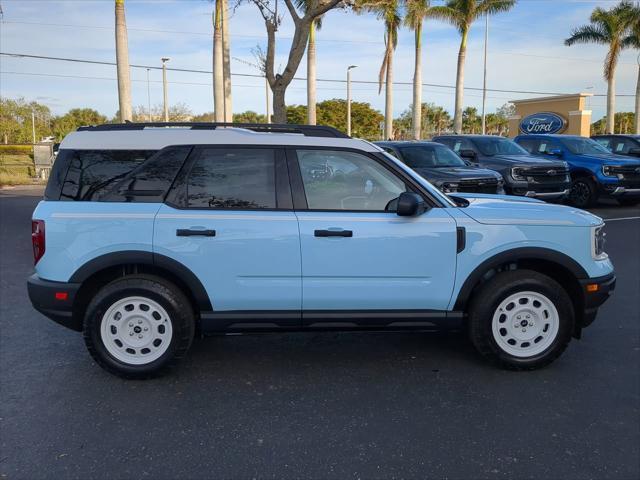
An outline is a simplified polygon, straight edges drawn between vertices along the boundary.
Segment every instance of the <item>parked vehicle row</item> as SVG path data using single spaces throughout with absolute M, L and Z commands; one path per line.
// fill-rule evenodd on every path
M 465 330 L 480 353 L 505 368 L 532 369 L 549 364 L 594 321 L 598 308 L 615 288 L 614 269 L 604 249 L 604 221 L 591 213 L 530 198 L 457 192 L 447 196 L 414 171 L 377 146 L 325 127 L 277 125 L 182 124 L 127 124 L 84 127 L 64 138 L 42 200 L 33 213 L 31 230 L 36 273 L 28 280 L 29 296 L 35 308 L 53 320 L 82 333 L 90 354 L 106 370 L 129 379 L 153 376 L 185 355 L 197 332 L 314 331 L 325 329 L 412 329 L 453 328 Z M 454 153 L 435 143 L 429 145 L 432 157 L 402 151 L 405 159 L 455 161 Z
M 518 136 L 513 140 L 502 137 L 483 135 L 441 135 L 434 137 L 433 142 L 419 141 L 397 141 L 377 142 L 384 150 L 405 163 L 444 192 L 503 193 L 552 201 L 567 201 L 573 205 L 584 208 L 591 206 L 601 197 L 615 198 L 621 205 L 637 205 L 640 200 L 640 136 L 628 135 L 604 135 L 588 139 L 580 136 L 531 134 Z M 456 156 L 446 154 L 435 146 L 436 142 L 445 146 Z

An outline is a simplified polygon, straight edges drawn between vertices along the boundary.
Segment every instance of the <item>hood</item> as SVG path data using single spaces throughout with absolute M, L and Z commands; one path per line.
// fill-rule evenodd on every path
M 471 166 L 462 166 L 460 167 L 442 167 L 420 168 L 415 168 L 414 171 L 425 178 L 431 181 L 458 181 L 464 179 L 477 179 L 481 178 L 498 179 L 502 178 L 498 173 L 491 170 L 479 168 Z
M 640 166 L 640 158 L 636 157 L 615 154 L 613 153 L 608 154 L 604 153 L 603 154 L 599 154 L 579 155 L 579 157 L 594 160 L 598 162 L 617 164 L 629 165 L 630 166 L 635 165 Z
M 529 164 L 533 164 L 537 166 L 543 166 L 553 168 L 565 168 L 565 161 L 560 161 L 554 158 L 543 158 L 530 155 L 499 155 L 487 156 L 487 160 L 491 160 L 493 159 L 511 163 L 514 165 L 520 165 L 525 166 Z
M 469 201 L 469 206 L 459 209 L 476 221 L 483 224 L 504 225 L 573 226 L 596 226 L 603 223 L 602 219 L 588 212 L 568 206 L 553 204 L 527 198 L 502 195 L 470 194 L 456 194 L 456 196 L 462 197 Z

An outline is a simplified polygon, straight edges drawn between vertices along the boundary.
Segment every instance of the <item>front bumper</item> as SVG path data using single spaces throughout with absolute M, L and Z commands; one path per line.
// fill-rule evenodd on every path
M 616 278 L 613 272 L 605 276 L 580 280 L 584 301 L 584 309 L 580 327 L 588 327 L 595 319 L 598 309 L 609 297 L 615 289 L 616 283 Z
M 562 199 L 569 195 L 570 189 L 570 184 L 568 181 L 556 182 L 534 182 L 516 181 L 512 180 L 505 183 L 505 189 L 509 195 L 525 196 L 531 198 L 538 198 L 544 200 Z
M 611 196 L 618 197 L 623 197 L 640 196 L 640 188 L 631 188 L 623 186 L 617 186 L 612 191 L 608 192 Z
M 81 284 L 50 281 L 41 279 L 35 274 L 27 279 L 28 294 L 32 304 L 35 309 L 52 320 L 68 328 L 78 331 L 82 331 L 82 319 L 76 318 L 73 313 L 73 306 L 75 298 Z

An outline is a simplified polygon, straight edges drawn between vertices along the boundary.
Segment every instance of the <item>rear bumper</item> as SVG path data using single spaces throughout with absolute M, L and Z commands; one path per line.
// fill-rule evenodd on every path
M 68 328 L 78 331 L 82 331 L 82 320 L 74 317 L 73 312 L 73 304 L 77 293 L 81 284 L 51 281 L 40 279 L 35 273 L 27 281 L 28 294 L 33 307 L 38 311 L 52 320 Z
M 599 307 L 608 299 L 615 289 L 616 283 L 616 278 L 613 272 L 605 276 L 580 280 L 584 298 L 584 310 L 581 325 L 581 327 L 587 327 L 594 321 Z

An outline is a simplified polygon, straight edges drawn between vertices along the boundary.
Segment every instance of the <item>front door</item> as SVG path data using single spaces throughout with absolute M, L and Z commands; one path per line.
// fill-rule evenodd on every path
M 378 159 L 359 152 L 321 149 L 299 149 L 289 153 L 295 199 L 298 204 L 301 194 L 306 205 L 295 207 L 299 223 L 302 257 L 303 319 L 306 324 L 321 324 L 322 320 L 333 321 L 343 314 L 357 318 L 364 312 L 360 321 L 374 325 L 389 321 L 384 312 L 398 311 L 418 313 L 433 310 L 445 310 L 450 300 L 456 270 L 456 224 L 445 208 L 432 208 L 421 215 L 413 217 L 400 217 L 395 213 L 393 200 L 408 189 L 408 184 Z
M 233 318 L 250 317 L 270 319 L 267 323 L 296 326 L 300 324 L 301 292 L 301 265 L 298 223 L 293 211 L 284 151 L 266 147 L 231 147 L 197 146 L 186 163 L 166 204 L 162 206 L 156 217 L 154 236 L 154 253 L 170 257 L 190 269 L 202 283 L 210 298 L 214 313 L 211 317 L 222 318 L 230 326 Z M 282 312 L 278 317 L 264 315 L 268 312 Z

